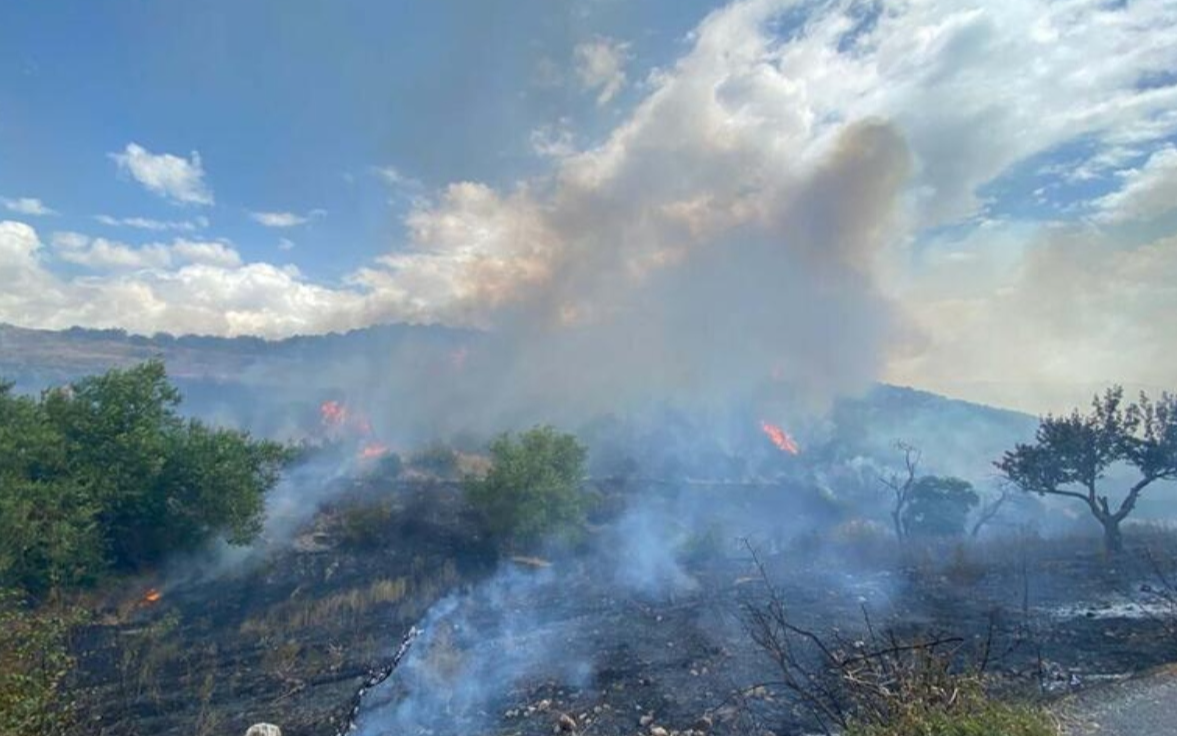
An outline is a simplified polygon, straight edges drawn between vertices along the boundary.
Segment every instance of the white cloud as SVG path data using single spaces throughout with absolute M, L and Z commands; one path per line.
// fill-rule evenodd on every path
M 209 221 L 207 217 L 197 217 L 189 220 L 175 221 L 164 221 L 140 217 L 132 217 L 118 218 L 105 214 L 95 215 L 95 220 L 105 225 L 113 227 L 126 227 L 151 231 L 167 231 L 171 230 L 189 232 L 209 227 Z
M 137 270 L 167 267 L 171 262 L 171 256 L 166 246 L 156 244 L 135 247 L 122 243 L 101 238 L 90 240 L 83 245 L 76 239 L 77 233 L 54 238 L 53 243 L 58 248 L 57 255 L 61 260 L 99 271 Z
M 133 142 L 128 144 L 123 152 L 109 154 L 121 171 L 128 174 L 151 192 L 181 204 L 211 205 L 214 201 L 212 193 L 204 180 L 205 175 L 199 153 L 193 151 L 188 159 L 171 154 L 154 154 Z
M 250 217 L 263 226 L 273 228 L 288 228 L 303 225 L 318 217 L 326 216 L 326 211 L 321 209 L 314 209 L 304 215 L 290 212 L 267 212 L 259 211 L 251 212 Z
M 571 128 L 571 120 L 563 118 L 555 124 L 542 126 L 533 130 L 530 135 L 530 141 L 533 151 L 539 156 L 543 157 L 560 158 L 569 156 L 576 152 L 575 140 Z
M 1097 219 L 1108 222 L 1116 222 L 1151 219 L 1177 209 L 1177 147 L 1170 145 L 1155 150 L 1144 164 L 1138 168 L 1121 171 L 1122 185 L 1118 190 L 1108 194 L 1096 201 Z
M 286 252 L 290 251 L 294 249 L 296 244 L 291 240 L 287 238 L 280 238 L 278 242 L 278 249 L 282 251 Z
M 691 34 L 685 55 L 647 79 L 644 99 L 591 149 L 554 130 L 536 134 L 538 147 L 556 153 L 547 172 L 498 187 L 463 181 L 443 188 L 432 201 L 416 196 L 395 249 L 333 288 L 269 264 L 182 263 L 172 250 L 170 266 L 91 277 L 84 282 L 56 278 L 43 266 L 35 235 L 26 225 L 8 225 L 5 273 L 22 272 L 24 302 L 0 289 L 0 319 L 35 316 L 58 325 L 65 319 L 98 326 L 124 313 L 131 329 L 279 335 L 404 320 L 487 326 L 543 347 L 517 359 L 524 379 L 566 375 L 564 359 L 633 356 L 599 368 L 599 380 L 629 391 L 635 371 L 669 385 L 750 381 L 780 361 L 790 379 L 844 381 L 876 376 L 892 344 L 909 349 L 891 369 L 913 383 L 1026 376 L 1155 378 L 1174 368 L 1157 354 L 1174 341 L 1154 317 L 1172 308 L 1171 242 L 1163 238 L 1143 248 L 1085 233 L 1055 247 L 1046 225 L 1015 234 L 998 222 L 966 243 L 922 243 L 931 227 L 973 220 L 984 210 L 978 191 L 1017 166 L 1063 148 L 1084 150 L 1078 164 L 1098 177 L 1121 169 L 1177 133 L 1177 87 L 1143 87 L 1140 78 L 1177 67 L 1177 7 L 1162 0 L 1142 0 L 1121 6 L 1095 1 L 995 0 L 986 3 L 894 1 L 870 24 L 857 17 L 858 2 L 811 4 L 804 23 L 781 28 L 801 7 L 791 0 L 742 0 L 714 12 Z M 1138 171 L 1124 173 L 1119 202 L 1105 203 L 1106 210 L 1152 212 L 1167 154 L 1156 154 Z M 609 68 L 585 50 L 582 81 L 607 102 L 626 84 L 624 64 Z M 391 186 L 418 193 L 421 184 L 392 168 L 376 171 Z M 925 340 L 908 341 L 900 311 L 913 317 Z M 1037 310 L 1030 301 L 1038 291 L 1051 295 Z
M 96 273 L 69 279 L 53 273 L 43 258 L 44 249 L 34 229 L 23 222 L 0 221 L 0 321 L 57 329 L 78 325 L 94 327 L 118 327 L 146 335 L 162 330 L 178 333 L 279 336 L 346 328 L 355 325 L 362 310 L 360 294 L 310 285 L 295 268 L 259 263 L 245 264 L 224 243 L 198 243 L 180 240 L 169 246 L 151 244 L 138 248 L 72 233 L 56 233 L 52 240 L 56 256 L 92 268 Z
M 46 205 L 40 199 L 25 197 L 19 198 L 0 198 L 0 202 L 11 212 L 28 216 L 44 216 L 58 214 Z
M 597 105 L 607 104 L 625 86 L 627 79 L 625 68 L 629 57 L 629 44 L 604 37 L 599 37 L 594 40 L 578 44 L 574 49 L 573 54 L 577 76 L 583 87 L 588 91 L 597 93 Z
M 229 269 L 235 268 L 243 265 L 239 254 L 232 248 L 221 242 L 200 242 L 178 239 L 169 248 L 171 254 L 178 260 L 182 262 L 201 264 Z

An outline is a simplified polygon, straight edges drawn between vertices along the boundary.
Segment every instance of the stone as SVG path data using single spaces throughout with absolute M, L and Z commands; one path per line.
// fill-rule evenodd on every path
M 561 732 L 570 733 L 575 732 L 577 724 L 575 720 L 568 714 L 561 714 L 557 722 L 558 731 Z
M 281 729 L 275 725 L 267 723 L 259 723 L 253 725 L 246 731 L 245 736 L 282 736 Z

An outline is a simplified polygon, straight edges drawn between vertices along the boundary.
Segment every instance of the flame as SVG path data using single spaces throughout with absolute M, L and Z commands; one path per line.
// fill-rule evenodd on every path
M 358 453 L 358 458 L 362 460 L 370 460 L 382 457 L 390 452 L 390 448 L 384 444 L 376 442 L 365 445 Z
M 786 432 L 781 428 L 766 421 L 761 420 L 761 428 L 764 433 L 779 450 L 797 456 L 800 452 L 800 448 L 794 439 Z
M 142 603 L 145 605 L 152 605 L 160 601 L 162 597 L 162 592 L 155 588 L 151 588 L 142 596 Z
M 331 400 L 323 402 L 320 407 L 321 420 L 324 426 L 328 428 L 336 428 L 341 427 L 348 421 L 348 412 L 346 407 L 339 402 Z

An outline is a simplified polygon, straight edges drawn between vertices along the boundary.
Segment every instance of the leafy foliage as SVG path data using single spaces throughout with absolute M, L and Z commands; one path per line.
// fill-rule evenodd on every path
M 585 504 L 579 485 L 584 474 L 586 450 L 573 435 L 561 433 L 549 426 L 540 426 L 522 433 L 516 438 L 509 434 L 502 434 L 489 445 L 492 467 L 484 478 L 467 480 L 467 499 L 482 515 L 490 532 L 505 543 L 524 545 L 535 543 L 547 534 L 567 532 L 584 520 Z
M 0 387 L 0 583 L 36 593 L 55 587 L 87 584 L 110 570 L 135 570 L 155 563 L 170 552 L 192 548 L 221 533 L 232 543 L 247 543 L 260 529 L 265 494 L 276 482 L 280 471 L 292 454 L 280 444 L 252 439 L 248 434 L 184 420 L 176 411 L 181 397 L 167 379 L 163 364 L 154 360 L 126 370 L 116 370 L 43 393 L 39 398 L 15 395 L 7 384 Z
M 0 595 L 0 733 L 12 736 L 39 736 L 63 732 L 73 717 L 71 703 L 62 700 L 62 685 L 73 664 L 67 645 L 68 631 L 82 621 L 82 616 L 76 609 L 51 607 L 32 612 L 10 593 Z
M 1033 444 L 1019 444 L 994 464 L 1006 477 L 1026 492 L 1075 498 L 1085 503 L 1095 518 L 1104 526 L 1106 546 L 1109 552 L 1118 552 L 1122 544 L 1119 525 L 1134 509 L 1142 492 L 1158 480 L 1177 480 L 1177 397 L 1167 393 L 1155 402 L 1142 393 L 1137 404 L 1125 404 L 1122 387 L 1114 387 L 1093 400 L 1091 413 L 1084 415 L 1077 410 L 1064 417 L 1046 416 L 1041 422 Z M 1102 492 L 1101 486 L 1110 468 L 1118 463 L 1137 469 L 1140 478 L 1128 488 L 1118 505 Z
M 970 483 L 958 477 L 922 476 L 912 484 L 909 500 L 903 511 L 903 524 L 907 534 L 913 537 L 946 537 L 963 535 L 970 510 L 978 504 L 980 499 Z
M 852 722 L 846 732 L 847 736 L 1055 736 L 1057 731 L 1042 711 L 1027 705 L 1005 703 L 988 698 L 978 684 L 967 680 L 963 687 L 958 682 L 954 700 L 909 700 L 886 722 Z

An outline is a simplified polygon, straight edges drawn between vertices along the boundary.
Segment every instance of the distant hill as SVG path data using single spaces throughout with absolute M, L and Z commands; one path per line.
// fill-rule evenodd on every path
M 315 378 L 314 366 L 344 357 L 373 356 L 407 347 L 425 350 L 449 350 L 474 337 L 472 332 L 435 326 L 387 325 L 340 333 L 295 337 L 274 341 L 253 337 L 228 338 L 204 336 L 159 334 L 149 337 L 129 334 L 122 330 L 98 330 L 78 328 L 56 331 L 22 328 L 0 323 L 0 375 L 15 381 L 21 388 L 34 389 L 117 367 L 132 365 L 151 358 L 163 358 L 173 378 L 268 384 L 279 378 L 293 379 L 297 375 L 300 382 Z
M 435 326 L 387 325 L 337 334 L 297 337 L 274 341 L 251 337 L 234 338 L 158 335 L 146 338 L 116 330 L 71 329 L 62 331 L 35 330 L 0 324 L 0 376 L 16 382 L 19 390 L 34 391 L 91 374 L 160 357 L 185 396 L 184 409 L 190 413 L 272 435 L 296 436 L 304 428 L 317 426 L 319 402 L 346 396 L 377 420 L 384 416 L 402 416 L 406 406 L 418 400 L 422 382 L 397 382 L 398 374 L 437 376 L 457 356 L 487 337 L 481 333 Z M 845 459 L 860 454 L 882 459 L 895 454 L 893 443 L 899 439 L 922 447 L 928 471 L 950 471 L 978 478 L 991 474 L 991 461 L 1016 441 L 1029 439 L 1036 425 L 1035 417 L 913 389 L 880 384 L 861 396 L 838 401 L 829 416 L 822 445 Z M 443 393 L 453 376 L 435 381 Z

